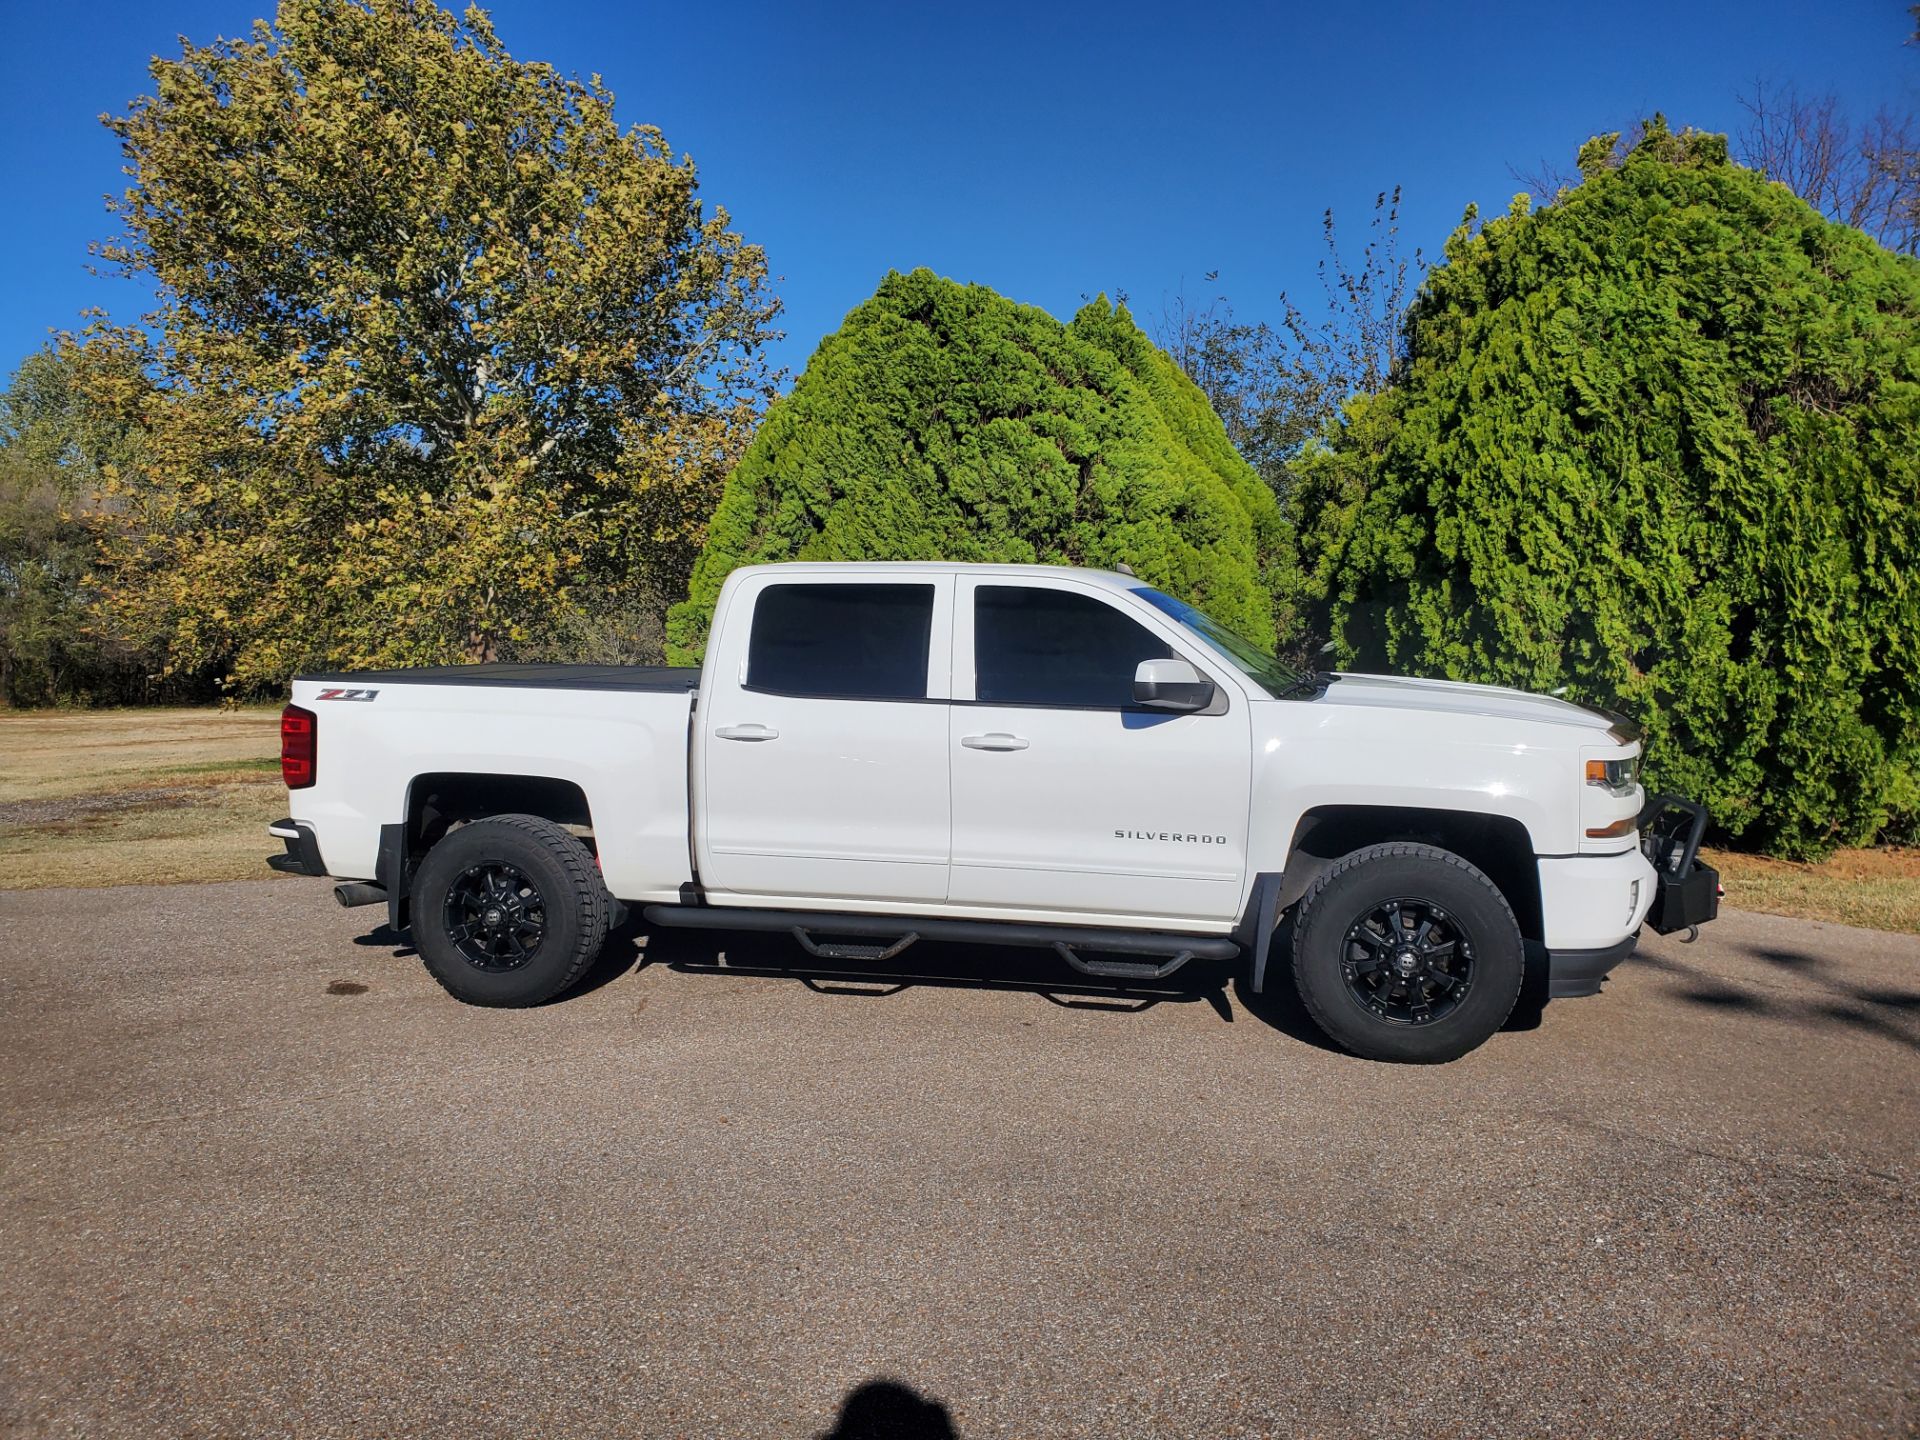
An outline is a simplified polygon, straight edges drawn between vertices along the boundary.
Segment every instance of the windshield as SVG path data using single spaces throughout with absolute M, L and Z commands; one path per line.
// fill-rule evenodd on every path
M 1149 587 L 1135 587 L 1134 593 L 1176 621 L 1276 697 L 1299 686 L 1305 678 L 1259 645 L 1235 633 L 1186 603 Z

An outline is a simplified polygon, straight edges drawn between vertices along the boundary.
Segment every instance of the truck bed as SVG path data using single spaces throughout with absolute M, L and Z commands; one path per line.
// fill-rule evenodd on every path
M 700 673 L 698 667 L 681 667 L 599 664 L 491 663 L 312 673 L 295 676 L 298 681 L 355 686 L 402 683 L 462 686 L 689 693 L 697 689 Z

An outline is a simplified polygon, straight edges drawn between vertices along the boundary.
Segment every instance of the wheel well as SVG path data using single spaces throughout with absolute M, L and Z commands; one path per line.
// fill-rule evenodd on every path
M 1369 845 L 1398 841 L 1426 843 L 1458 854 L 1486 874 L 1505 896 L 1525 938 L 1538 941 L 1544 937 L 1537 862 L 1529 833 L 1519 821 L 1501 816 L 1408 807 L 1332 806 L 1311 809 L 1300 818 L 1285 864 L 1279 907 L 1283 913 L 1300 899 L 1320 873 L 1340 857 Z
M 583 789 L 574 782 L 548 777 L 477 773 L 438 773 L 416 776 L 409 790 L 405 838 L 410 857 L 419 857 L 455 826 L 498 814 L 527 814 L 538 816 L 570 829 L 593 847 L 591 811 Z

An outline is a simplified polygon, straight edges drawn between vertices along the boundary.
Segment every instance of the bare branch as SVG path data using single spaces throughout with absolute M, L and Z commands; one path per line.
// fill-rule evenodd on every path
M 1581 178 L 1577 169 L 1569 170 L 1543 157 L 1533 167 L 1523 169 L 1509 162 L 1507 169 L 1514 180 L 1525 187 L 1534 198 L 1544 203 L 1552 203 L 1564 191 L 1577 187 Z
M 1861 229 L 1896 251 L 1913 255 L 1920 244 L 1920 140 L 1913 118 L 1883 109 L 1856 128 L 1834 95 L 1803 97 L 1793 86 L 1771 89 L 1757 80 L 1750 94 L 1738 97 L 1749 118 L 1734 142 L 1736 159 L 1785 185 L 1831 219 Z
M 1381 392 L 1391 381 L 1404 357 L 1403 320 L 1413 287 L 1426 264 L 1420 252 L 1401 253 L 1398 233 L 1401 193 L 1398 187 L 1377 196 L 1367 242 L 1356 262 L 1343 255 L 1332 210 L 1324 213 L 1322 225 L 1327 254 L 1316 270 L 1325 301 L 1311 316 L 1283 292 L 1279 324 L 1240 321 L 1224 294 L 1198 304 L 1181 291 L 1166 304 L 1153 328 L 1155 340 L 1207 395 L 1242 455 L 1278 490 L 1284 490 L 1292 457 L 1357 394 Z M 1205 283 L 1215 285 L 1219 274 L 1209 271 Z

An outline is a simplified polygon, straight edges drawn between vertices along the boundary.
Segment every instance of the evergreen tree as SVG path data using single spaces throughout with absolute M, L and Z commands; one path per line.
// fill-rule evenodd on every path
M 1198 605 L 1253 638 L 1271 642 L 1277 633 L 1272 598 L 1285 540 L 1277 505 L 1258 477 L 1235 451 L 1201 392 L 1141 333 L 1125 310 L 1098 299 L 1067 324 L 980 287 L 957 284 L 925 270 L 892 275 L 818 348 L 790 395 L 774 405 L 727 485 L 694 573 L 691 597 L 668 621 L 671 652 L 686 661 L 699 655 L 722 582 L 735 567 L 768 561 L 904 559 L 1130 565 L 1142 578 Z
M 1457 231 L 1411 310 L 1405 383 L 1359 403 L 1328 445 L 1302 463 L 1294 499 L 1310 567 L 1289 582 L 1304 598 L 1309 626 L 1334 636 L 1358 665 L 1546 689 L 1570 682 L 1574 695 L 1631 712 L 1649 726 L 1651 781 L 1705 799 L 1721 827 L 1783 853 L 1808 856 L 1873 838 L 1890 820 L 1913 815 L 1920 764 L 1920 332 L 1920 266 L 1821 216 L 1782 186 L 1728 162 L 1723 137 L 1672 133 L 1657 119 L 1629 152 L 1600 136 L 1581 152 L 1584 182 L 1534 214 L 1521 197 L 1507 218 Z

